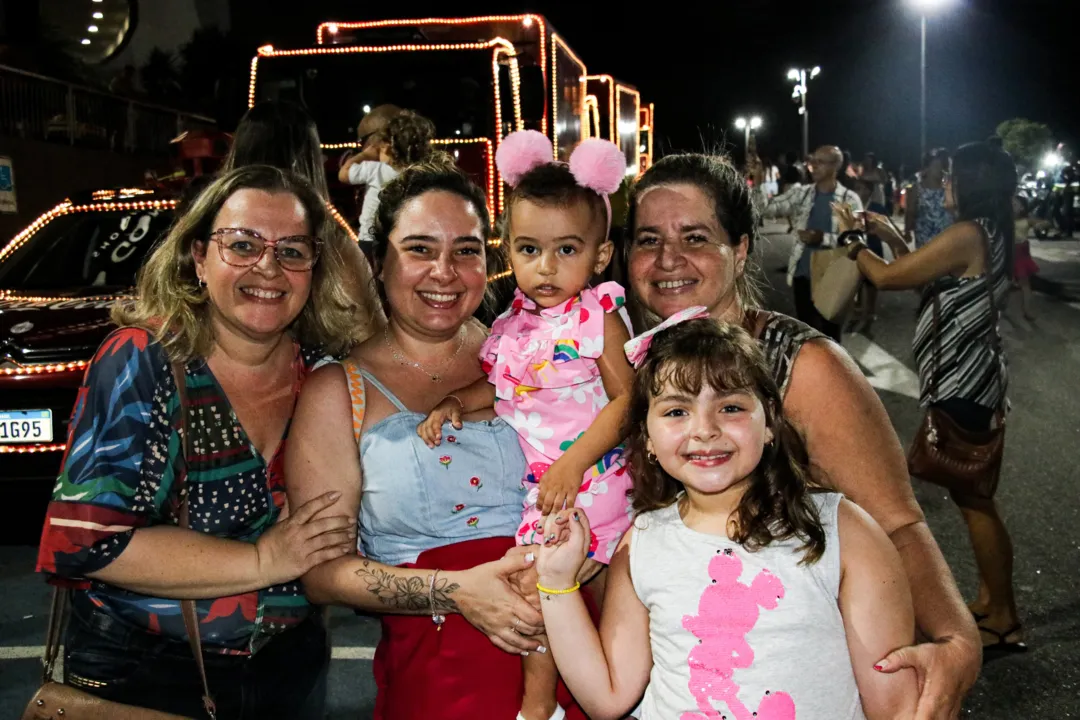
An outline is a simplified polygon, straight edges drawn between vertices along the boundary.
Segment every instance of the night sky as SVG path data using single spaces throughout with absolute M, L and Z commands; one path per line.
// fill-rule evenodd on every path
M 232 0 L 235 30 L 254 47 L 267 41 L 284 48 L 313 45 L 315 28 L 320 21 L 533 12 L 544 15 L 583 59 L 591 73 L 608 73 L 641 89 L 645 101 L 656 102 L 657 143 L 661 151 L 715 149 L 726 141 L 729 149 L 741 155 L 742 133 L 732 126 L 738 114 L 760 114 L 765 122 L 757 141 L 763 155 L 770 156 L 801 147 L 801 123 L 786 74 L 789 67 L 821 65 L 823 73 L 810 83 L 810 144 L 837 143 L 857 158 L 870 149 L 891 166 L 917 161 L 919 138 L 919 14 L 908 0 L 817 0 L 802 2 L 764 0 L 715 0 L 711 2 L 640 3 L 650 10 L 634 13 L 626 9 L 639 3 L 586 3 L 452 2 L 363 3 L 349 0 L 273 4 L 277 12 L 254 0 Z M 1078 27 L 1064 8 L 1080 5 L 1076 0 L 942 0 L 943 7 L 930 15 L 928 35 L 928 146 L 952 146 L 989 136 L 1000 121 L 1020 116 L 1048 123 L 1058 139 L 1069 142 L 1079 134 L 1080 104 L 1076 98 Z

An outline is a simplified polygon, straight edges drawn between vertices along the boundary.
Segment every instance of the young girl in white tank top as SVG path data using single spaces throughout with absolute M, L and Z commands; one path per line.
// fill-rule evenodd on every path
M 593 718 L 623 718 L 645 696 L 636 713 L 643 720 L 839 720 L 913 717 L 918 696 L 916 676 L 910 668 L 890 673 L 880 659 L 914 640 L 914 616 L 910 593 L 898 553 L 881 528 L 866 513 L 837 494 L 809 490 L 806 449 L 801 438 L 782 415 L 781 398 L 757 344 L 744 330 L 709 319 L 704 308 L 690 308 L 627 344 L 627 355 L 638 369 L 628 417 L 636 519 L 612 559 L 599 632 L 590 620 L 574 579 L 589 546 L 588 518 L 573 507 L 549 518 L 537 563 L 542 608 L 550 647 L 562 676 L 583 709 Z

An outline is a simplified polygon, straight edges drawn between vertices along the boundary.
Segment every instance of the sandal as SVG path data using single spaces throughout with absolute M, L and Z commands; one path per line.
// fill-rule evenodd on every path
M 1006 640 L 1008 636 L 1022 629 L 1022 624 L 1017 623 L 1005 631 L 1000 632 L 982 625 L 978 625 L 979 630 L 994 636 L 997 638 L 996 642 L 983 645 L 983 651 L 1011 653 L 1020 653 L 1027 652 L 1028 648 L 1025 642 L 1021 641 L 1010 642 Z

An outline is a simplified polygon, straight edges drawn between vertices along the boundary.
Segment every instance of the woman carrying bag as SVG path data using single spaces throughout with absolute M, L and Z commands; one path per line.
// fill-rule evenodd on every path
M 841 239 L 866 279 L 882 290 L 924 289 L 913 345 L 921 383 L 921 404 L 928 411 L 908 454 L 909 468 L 914 475 L 949 489 L 967 524 L 981 577 L 978 598 L 968 605 L 979 624 L 985 650 L 1026 651 L 1016 609 L 1012 581 L 1013 554 L 1011 541 L 994 501 L 1004 442 L 1004 414 L 1006 406 L 1007 368 L 997 327 L 998 309 L 1004 305 L 1009 291 L 1013 241 L 1012 197 L 1016 186 L 1015 166 L 1006 152 L 981 142 L 965 145 L 956 152 L 945 186 L 947 206 L 956 211 L 957 222 L 922 247 L 912 252 L 887 217 L 867 212 L 865 228 L 860 228 L 856 216 L 843 206 L 834 206 L 842 232 Z M 886 240 L 897 259 L 887 262 L 866 248 L 865 237 L 867 230 Z
M 99 700 L 205 719 L 211 707 L 194 652 L 201 655 L 218 720 L 279 717 L 314 720 L 323 717 L 330 644 L 320 611 L 306 601 L 298 578 L 316 564 L 355 551 L 354 517 L 318 515 L 338 499 L 332 492 L 291 508 L 286 502 L 282 468 L 287 432 L 313 347 L 338 354 L 348 347 L 355 327 L 353 301 L 345 292 L 344 237 L 311 184 L 289 172 L 258 165 L 231 170 L 204 189 L 141 269 L 135 302 L 113 310 L 119 328 L 106 339 L 88 368 L 72 418 L 66 456 L 45 521 L 37 567 L 56 583 L 74 588 L 64 646 L 64 687 Z M 202 653 L 189 646 L 185 606 L 193 600 Z M 67 707 L 64 718 L 91 717 Z

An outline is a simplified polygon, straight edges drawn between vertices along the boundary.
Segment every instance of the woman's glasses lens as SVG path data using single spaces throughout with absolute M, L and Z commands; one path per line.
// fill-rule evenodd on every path
M 233 266 L 244 267 L 256 264 L 267 250 L 266 242 L 260 238 L 238 231 L 228 231 L 220 233 L 215 233 L 213 239 L 219 244 L 223 261 Z M 318 257 L 318 242 L 314 237 L 300 236 L 282 238 L 272 245 L 277 262 L 283 269 L 297 271 L 311 270 Z

